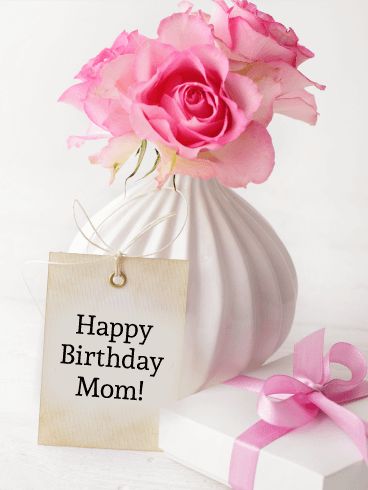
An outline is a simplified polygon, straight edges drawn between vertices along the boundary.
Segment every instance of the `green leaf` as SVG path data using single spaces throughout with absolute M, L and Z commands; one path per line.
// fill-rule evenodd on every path
M 152 174 L 156 169 L 161 159 L 160 153 L 159 153 L 157 149 L 155 149 L 156 153 L 156 158 L 154 163 L 151 169 L 140 179 L 138 180 L 142 180 Z
M 132 173 L 126 178 L 125 183 L 125 195 L 126 193 L 127 187 L 127 183 L 129 179 L 135 176 L 139 169 L 141 165 L 145 155 L 147 148 L 147 140 L 142 140 L 139 148 L 137 151 L 138 158 L 137 163 Z

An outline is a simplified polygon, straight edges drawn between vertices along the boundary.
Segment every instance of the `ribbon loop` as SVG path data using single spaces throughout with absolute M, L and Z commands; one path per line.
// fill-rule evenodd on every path
M 325 367 L 323 354 L 325 329 L 321 329 L 313 333 L 295 344 L 294 348 L 293 365 L 293 375 L 295 378 L 308 380 L 311 384 L 320 385 L 325 382 Z
M 325 384 L 324 393 L 327 397 L 334 400 L 339 399 L 344 395 L 353 396 L 354 390 L 358 388 L 363 382 L 367 374 L 367 363 L 363 354 L 354 346 L 348 343 L 340 342 L 333 345 L 326 357 L 328 364 L 335 363 L 345 367 L 350 371 L 350 379 L 346 380 L 342 379 L 331 379 Z
M 258 400 L 258 414 L 261 419 L 273 425 L 286 428 L 295 428 L 310 422 L 320 410 L 308 400 L 308 395 L 314 392 L 312 388 L 295 378 L 283 375 L 277 375 L 269 378 L 264 384 Z M 277 394 L 278 397 L 272 396 Z

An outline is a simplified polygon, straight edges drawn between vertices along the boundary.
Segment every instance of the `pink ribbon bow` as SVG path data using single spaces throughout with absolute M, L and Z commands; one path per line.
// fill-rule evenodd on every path
M 333 345 L 324 357 L 324 330 L 318 330 L 295 345 L 293 360 L 293 376 L 281 375 L 273 375 L 265 381 L 246 376 L 238 376 L 226 382 L 225 384 L 258 392 L 259 396 L 257 410 L 261 420 L 241 434 L 235 441 L 230 465 L 229 480 L 231 487 L 237 490 L 253 490 L 259 452 L 262 448 L 294 429 L 302 426 L 311 421 L 322 412 L 326 415 L 349 436 L 359 450 L 364 460 L 368 463 L 368 450 L 367 446 L 368 424 L 342 405 L 368 396 L 368 383 L 365 379 L 368 367 L 365 357 L 357 348 L 348 343 L 340 342 Z M 340 364 L 350 371 L 350 379 L 332 379 L 330 369 L 332 363 Z

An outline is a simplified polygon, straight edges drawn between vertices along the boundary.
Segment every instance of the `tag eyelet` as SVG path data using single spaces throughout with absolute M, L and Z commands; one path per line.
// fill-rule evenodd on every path
M 116 275 L 116 274 L 114 271 L 109 277 L 109 279 L 110 285 L 114 287 L 115 288 L 122 288 L 126 285 L 127 279 L 126 275 L 122 272 L 120 272 L 120 275 Z M 119 282 L 115 282 L 118 278 Z

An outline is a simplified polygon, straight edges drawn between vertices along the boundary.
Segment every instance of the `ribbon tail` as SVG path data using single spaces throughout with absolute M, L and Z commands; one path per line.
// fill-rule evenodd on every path
M 291 431 L 293 429 L 279 427 L 271 425 L 266 422 L 260 420 L 237 437 L 234 444 L 231 458 L 229 474 L 229 484 L 232 489 L 237 490 L 253 490 L 257 468 L 258 461 L 260 450 Z
M 319 392 L 315 392 L 310 395 L 310 400 L 323 412 L 342 430 L 347 434 L 357 447 L 366 463 L 368 464 L 368 449 L 367 444 L 368 428 L 368 424 L 355 414 L 347 409 L 331 400 L 321 393 Z

